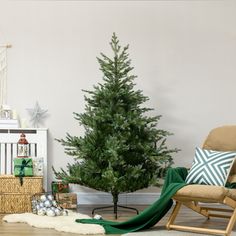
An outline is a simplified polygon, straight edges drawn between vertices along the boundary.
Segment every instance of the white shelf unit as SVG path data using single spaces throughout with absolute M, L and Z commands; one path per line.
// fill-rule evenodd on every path
M 7 129 L 3 128 L 0 128 L 0 175 L 13 175 L 13 160 L 17 155 L 17 143 L 19 140 L 21 133 L 24 133 L 29 143 L 30 151 L 30 157 L 44 157 L 44 172 L 43 185 L 46 192 L 47 190 L 47 128 L 11 128 Z

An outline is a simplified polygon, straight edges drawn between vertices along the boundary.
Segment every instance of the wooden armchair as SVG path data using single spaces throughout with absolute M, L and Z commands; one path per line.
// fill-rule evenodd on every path
M 178 230 L 195 232 L 208 234 L 229 236 L 235 224 L 236 218 L 236 189 L 231 189 L 221 186 L 205 185 L 191 184 L 193 185 L 188 185 L 177 191 L 173 198 L 176 202 L 174 209 L 168 221 L 166 226 L 168 230 L 174 229 Z M 182 205 L 183 205 L 204 216 L 208 219 L 212 217 L 229 218 L 228 224 L 225 230 L 211 229 L 178 225 L 174 224 L 177 215 Z M 234 126 L 224 126 L 213 129 L 209 134 L 203 145 L 203 149 L 213 150 L 220 151 L 236 151 L 236 125 Z M 236 162 L 235 160 L 228 179 L 228 183 L 232 183 L 236 182 Z M 218 204 L 213 204 L 213 207 L 208 207 L 212 203 L 219 203 L 228 206 L 227 208 L 218 207 Z M 198 203 L 206 203 L 207 207 L 202 204 Z

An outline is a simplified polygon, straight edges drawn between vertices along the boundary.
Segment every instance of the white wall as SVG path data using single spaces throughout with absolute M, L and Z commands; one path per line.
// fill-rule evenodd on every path
M 49 117 L 45 120 L 44 127 L 49 127 L 49 161 L 48 166 L 63 167 L 73 159 L 64 155 L 63 148 L 53 139 L 64 137 L 66 132 L 75 135 L 83 135 L 83 130 L 73 118 L 72 112 L 83 112 L 84 104 L 82 89 L 92 89 L 92 85 L 101 82 L 101 75 L 96 58 L 101 51 L 110 54 L 109 43 L 112 33 L 116 32 L 123 45 L 130 44 L 130 56 L 135 68 L 134 73 L 138 75 L 137 84 L 150 99 L 149 105 L 155 109 L 154 113 L 163 115 L 159 127 L 175 133 L 169 140 L 170 146 L 183 149 L 174 157 L 176 165 L 191 165 L 195 147 L 200 145 L 210 129 L 219 125 L 228 124 L 235 124 L 236 114 L 235 104 L 236 70 L 236 1 L 179 1 L 174 1 L 21 1 L 0 1 L 0 43 L 10 42 L 13 46 L 9 51 L 8 102 L 12 108 L 17 110 L 21 117 L 30 120 L 26 108 L 32 108 L 37 100 L 43 109 L 49 109 Z M 51 169 L 49 169 L 49 182 L 54 178 Z

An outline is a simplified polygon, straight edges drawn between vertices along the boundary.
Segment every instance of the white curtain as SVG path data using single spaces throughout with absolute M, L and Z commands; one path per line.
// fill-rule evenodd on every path
M 0 47 L 0 109 L 3 104 L 7 104 L 7 47 L 3 46 L 5 47 Z

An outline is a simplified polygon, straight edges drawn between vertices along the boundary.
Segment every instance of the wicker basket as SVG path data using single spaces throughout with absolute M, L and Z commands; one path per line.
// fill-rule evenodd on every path
M 3 193 L 5 194 L 0 194 L 0 213 L 17 213 L 30 212 L 32 211 L 31 206 L 31 201 L 32 195 L 30 194 L 25 194 L 13 193 L 7 194 L 9 193 Z
M 38 177 L 40 176 L 34 177 L 23 177 L 23 185 L 21 186 L 19 177 L 15 177 L 11 175 L 2 175 L 4 176 L 0 176 L 0 192 L 3 193 L 30 193 L 32 194 L 39 193 L 43 192 L 43 177 Z
M 0 176 L 0 213 L 15 213 L 30 212 L 32 211 L 31 204 L 32 196 L 35 194 L 43 192 L 43 177 L 24 177 L 23 180 L 23 185 L 21 186 L 19 178 L 11 175 L 3 175 L 5 176 Z

